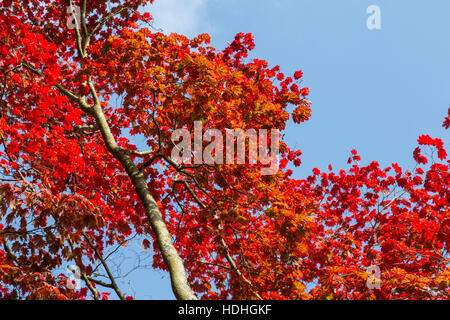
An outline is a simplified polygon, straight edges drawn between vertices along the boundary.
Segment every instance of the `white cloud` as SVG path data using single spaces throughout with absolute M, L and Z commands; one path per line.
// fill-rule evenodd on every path
M 206 9 L 205 7 L 207 0 L 155 0 L 154 4 L 147 7 L 148 12 L 153 16 L 153 26 L 158 29 L 162 29 L 164 33 L 168 34 L 172 32 L 192 36 L 206 32 L 209 25 L 206 21 Z

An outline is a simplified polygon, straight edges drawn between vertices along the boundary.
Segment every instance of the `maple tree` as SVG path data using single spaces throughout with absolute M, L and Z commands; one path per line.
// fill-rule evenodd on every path
M 261 164 L 242 165 L 234 164 L 206 165 L 175 163 L 170 157 L 173 146 L 172 134 L 176 129 L 193 127 L 194 121 L 201 121 L 205 128 L 277 129 L 284 130 L 289 119 L 299 124 L 310 117 L 309 88 L 301 88 L 302 71 L 297 71 L 291 78 L 262 60 L 246 58 L 254 46 L 251 34 L 239 34 L 223 51 L 211 47 L 209 35 L 203 34 L 191 39 L 179 34 L 164 35 L 151 29 L 151 16 L 141 9 L 153 1 L 120 1 L 0 0 L 0 140 L 0 218 L 0 297 L 14 299 L 107 299 L 104 287 L 113 290 L 120 299 L 132 298 L 121 291 L 108 265 L 107 250 L 119 246 L 133 234 L 143 237 L 143 247 L 153 253 L 153 267 L 169 271 L 174 296 L 179 299 L 449 299 L 450 182 L 449 161 L 441 140 L 422 135 L 417 142 L 432 151 L 428 158 L 419 147 L 412 153 L 418 166 L 410 172 L 395 164 L 383 170 L 376 161 L 360 167 L 358 152 L 352 151 L 349 170 L 322 172 L 317 169 L 307 179 L 294 179 L 288 165 L 299 166 L 301 153 L 280 142 L 280 167 L 275 175 L 261 175 Z M 83 286 L 79 289 L 68 286 L 67 275 L 56 271 L 65 263 L 73 263 L 79 268 Z M 370 266 L 377 266 L 381 272 L 381 287 L 369 288 Z M 80 19 L 68 22 L 67 9 L 80 7 Z M 99 264 L 109 281 L 100 280 L 94 273 Z M 136 145 L 129 137 L 137 137 L 144 142 Z M 449 128 L 448 116 L 442 126 Z

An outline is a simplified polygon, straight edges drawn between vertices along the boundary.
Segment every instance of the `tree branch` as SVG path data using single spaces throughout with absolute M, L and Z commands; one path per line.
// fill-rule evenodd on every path
M 125 298 L 121 292 L 115 281 L 115 279 L 110 270 L 107 264 L 103 258 L 100 254 L 96 246 L 93 245 L 93 244 L 87 235 L 83 232 L 81 232 L 81 233 L 88 243 L 91 248 L 93 249 L 95 254 L 100 261 L 106 272 L 111 281 L 111 284 L 112 288 L 116 293 L 121 300 L 125 300 Z

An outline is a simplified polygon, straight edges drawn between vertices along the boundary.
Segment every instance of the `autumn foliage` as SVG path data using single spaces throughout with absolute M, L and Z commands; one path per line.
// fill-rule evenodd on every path
M 299 150 L 292 150 L 281 140 L 279 172 L 263 177 L 260 164 L 189 165 L 171 162 L 172 134 L 178 128 L 192 129 L 194 121 L 202 121 L 204 128 L 285 129 L 289 118 L 299 124 L 311 117 L 309 89 L 302 87 L 302 71 L 287 76 L 266 61 L 247 58 L 254 45 L 252 34 L 240 34 L 223 50 L 210 47 L 210 35 L 204 34 L 192 39 L 177 34 L 165 35 L 151 29 L 151 16 L 143 13 L 143 7 L 153 1 L 49 1 L 0 1 L 0 235 L 0 297 L 12 299 L 106 299 L 105 287 L 113 290 L 119 299 L 126 299 L 129 294 L 121 291 L 108 268 L 105 254 L 136 234 L 143 239 L 142 245 L 153 257 L 153 267 L 169 271 L 176 298 L 233 299 L 449 299 L 450 184 L 449 161 L 442 141 L 423 135 L 412 155 L 418 164 L 408 171 L 395 164 L 383 169 L 376 161 L 362 167 L 357 151 L 351 151 L 348 170 L 315 171 L 307 179 L 293 179 L 293 168 L 301 164 Z M 67 264 L 75 264 L 81 271 L 82 288 L 68 286 L 67 275 L 60 270 Z M 75 28 L 68 27 L 68 4 L 80 6 L 82 15 Z M 373 275 L 367 269 L 376 265 L 380 271 L 380 286 L 374 289 L 367 285 Z M 108 281 L 96 278 L 94 268 L 100 264 Z M 442 126 L 449 128 L 448 116 Z

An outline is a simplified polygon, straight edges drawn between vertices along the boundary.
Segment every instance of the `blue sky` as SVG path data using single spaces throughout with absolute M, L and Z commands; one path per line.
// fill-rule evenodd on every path
M 308 176 L 314 166 L 324 170 L 330 162 L 335 169 L 346 168 L 346 160 L 351 149 L 357 149 L 362 157 L 362 165 L 376 159 L 384 167 L 396 162 L 406 168 L 413 168 L 412 152 L 419 134 L 426 134 L 443 139 L 449 150 L 449 132 L 440 127 L 450 105 L 450 0 L 421 1 L 411 0 L 340 0 L 156 0 L 154 5 L 148 7 L 148 11 L 154 16 L 154 26 L 167 33 L 176 32 L 190 36 L 207 32 L 212 36 L 213 45 L 221 49 L 239 32 L 252 32 L 255 37 L 256 47 L 251 57 L 267 60 L 270 65 L 279 65 L 287 75 L 299 69 L 304 71 L 304 85 L 311 89 L 312 119 L 301 125 L 289 124 L 285 137 L 288 144 L 303 151 L 302 166 L 294 170 L 297 178 Z M 133 273 L 130 279 L 137 298 L 146 299 L 173 299 L 168 275 L 159 271 L 140 270 Z M 381 30 L 368 30 L 366 26 L 368 5 L 378 5 L 381 9 Z

